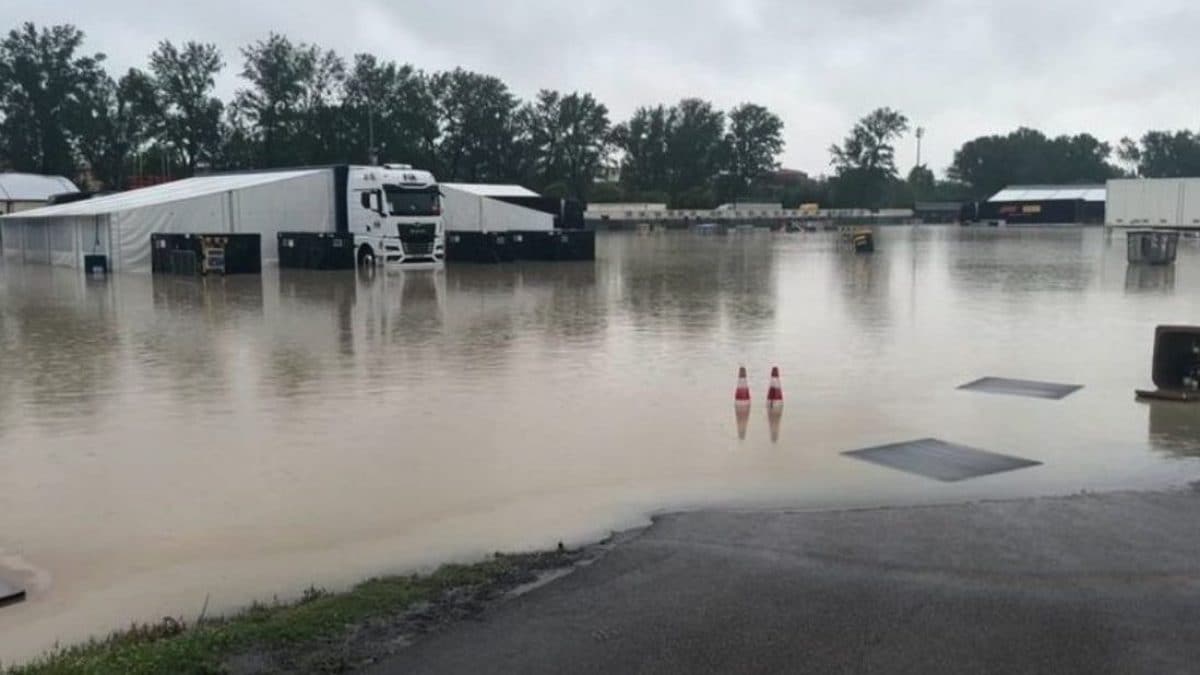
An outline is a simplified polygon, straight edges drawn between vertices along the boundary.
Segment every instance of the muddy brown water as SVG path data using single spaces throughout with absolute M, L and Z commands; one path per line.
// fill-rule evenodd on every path
M 337 588 L 374 574 L 412 570 L 493 552 L 580 543 L 642 522 L 654 512 L 710 506 L 811 508 L 936 502 L 1177 485 L 1200 477 L 1200 407 L 1135 403 L 1132 390 L 1149 385 L 1153 329 L 1157 323 L 1200 323 L 1200 245 L 1185 239 L 1174 268 L 1127 268 L 1123 237 L 1095 229 L 1009 230 L 922 227 L 883 229 L 874 256 L 843 252 L 832 234 L 738 233 L 730 236 L 601 234 L 596 263 L 449 266 L 445 271 L 376 274 L 266 270 L 263 276 L 206 280 L 120 276 L 98 284 L 67 270 L 0 262 L 0 575 L 30 588 L 28 602 L 0 610 L 0 661 L 24 660 L 53 644 L 166 614 L 194 618 L 208 599 L 210 614 L 315 585 Z M 844 458 L 841 451 L 928 436 L 1043 462 L 1039 467 L 946 484 Z M 993 396 L 955 389 L 985 375 L 1086 385 L 1062 401 Z M 748 366 L 753 400 L 744 440 L 739 440 L 732 399 L 738 365 Z M 764 403 L 770 369 L 781 367 L 786 403 L 774 443 Z

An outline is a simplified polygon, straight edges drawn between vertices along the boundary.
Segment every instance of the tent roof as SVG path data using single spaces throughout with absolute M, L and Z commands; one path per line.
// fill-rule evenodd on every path
M 64 177 L 23 173 L 0 173 L 0 201 L 46 201 L 52 196 L 57 194 L 78 192 L 77 188 L 71 181 Z
M 439 187 L 454 189 L 474 195 L 488 197 L 539 197 L 540 195 L 519 185 L 505 184 L 479 184 L 457 183 L 443 183 Z
M 225 174 L 190 178 L 139 189 L 63 204 L 44 207 L 9 215 L 4 218 L 44 218 L 66 216 L 96 216 L 131 210 L 136 208 L 167 203 L 311 175 L 323 171 L 320 169 Z
M 1044 201 L 1055 200 L 1079 200 L 1091 202 L 1106 202 L 1106 185 L 1050 185 L 1018 186 L 1006 187 L 991 197 L 988 202 L 997 202 Z

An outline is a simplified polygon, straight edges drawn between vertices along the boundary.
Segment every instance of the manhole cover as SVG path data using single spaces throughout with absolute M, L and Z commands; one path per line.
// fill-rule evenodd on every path
M 1081 389 L 1082 385 L 1076 385 L 994 377 L 985 377 L 973 382 L 960 386 L 959 389 L 994 394 L 1021 396 L 1056 400 L 1061 399 Z
M 25 591 L 0 580 L 0 607 L 6 606 L 20 602 L 25 599 Z
M 892 444 L 845 452 L 842 454 L 854 458 L 945 482 L 952 482 L 1039 465 L 1041 462 L 989 452 L 936 439 L 921 439 L 913 441 Z

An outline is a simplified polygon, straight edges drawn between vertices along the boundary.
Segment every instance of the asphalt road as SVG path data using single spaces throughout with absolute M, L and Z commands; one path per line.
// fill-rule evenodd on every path
M 668 516 L 583 569 L 491 610 L 479 621 L 459 624 L 409 647 L 370 672 L 391 673 L 1200 673 L 1200 493 L 1182 491 L 1171 493 L 1133 493 L 945 506 L 829 512 L 702 512 Z

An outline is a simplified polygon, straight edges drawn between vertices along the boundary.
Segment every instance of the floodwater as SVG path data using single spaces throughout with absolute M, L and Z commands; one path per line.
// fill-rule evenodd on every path
M 372 574 L 407 571 L 496 551 L 579 543 L 641 522 L 657 511 L 700 507 L 773 505 L 802 508 L 914 503 L 1176 485 L 1200 478 L 1200 407 L 1135 403 L 1132 390 L 1149 385 L 1153 330 L 1158 323 L 1200 323 L 1200 245 L 1185 239 L 1174 268 L 1127 269 L 1123 237 L 1096 229 L 1008 230 L 922 227 L 882 229 L 874 256 L 840 251 L 834 234 L 599 235 L 597 262 L 448 267 L 445 271 L 376 274 L 266 270 L 262 276 L 206 280 L 125 276 L 94 283 L 69 270 L 0 263 L 0 575 L 30 586 L 29 602 L 0 610 L 0 661 L 26 659 L 54 643 L 168 614 L 193 619 L 207 602 L 211 613 L 317 586 L 340 587 Z M 941 483 L 842 457 L 841 451 L 929 436 L 1042 462 L 1041 466 L 955 483 Z M 961 392 L 955 387 L 985 375 L 1085 385 L 1062 402 Z M 764 402 L 771 366 L 781 367 L 786 404 L 774 443 Z M 741 441 L 732 401 L 737 367 L 749 368 L 753 407 Z

